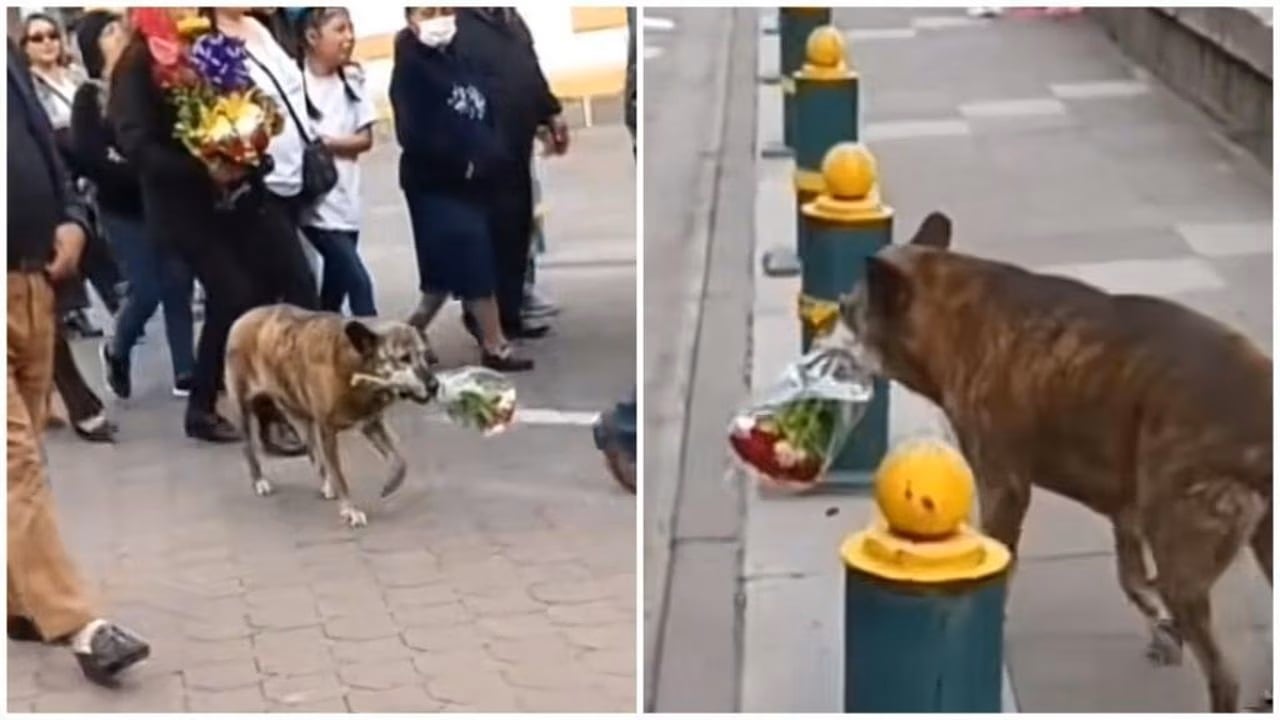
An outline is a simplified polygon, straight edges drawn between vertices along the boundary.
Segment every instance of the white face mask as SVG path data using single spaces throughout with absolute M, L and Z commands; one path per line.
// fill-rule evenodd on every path
M 436 48 L 444 48 L 451 43 L 456 33 L 455 15 L 441 15 L 421 21 L 417 25 L 419 41 L 429 47 Z

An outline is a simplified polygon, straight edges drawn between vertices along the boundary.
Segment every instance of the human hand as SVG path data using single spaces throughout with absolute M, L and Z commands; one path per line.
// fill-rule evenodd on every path
M 63 281 L 76 275 L 80 258 L 83 252 L 86 241 L 84 230 L 78 223 L 68 222 L 60 225 L 55 229 L 54 246 L 54 256 L 45 269 L 51 279 L 56 282 Z
M 565 155 L 569 149 L 570 139 L 569 131 L 566 123 L 561 115 L 556 115 L 551 120 L 549 124 L 553 151 L 557 155 Z
M 210 174 L 215 183 L 222 187 L 230 187 L 239 184 L 248 174 L 247 168 L 242 165 L 221 160 L 214 160 L 209 167 Z

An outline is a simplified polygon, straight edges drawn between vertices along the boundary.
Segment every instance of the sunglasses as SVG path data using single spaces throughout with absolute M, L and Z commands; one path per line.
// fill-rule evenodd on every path
M 49 32 L 45 33 L 34 33 L 27 36 L 26 40 L 30 43 L 39 43 L 56 41 L 60 41 L 60 36 L 55 32 Z

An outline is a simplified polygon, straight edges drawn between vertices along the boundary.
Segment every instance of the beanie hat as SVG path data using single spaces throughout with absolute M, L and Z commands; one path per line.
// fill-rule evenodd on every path
M 105 60 L 99 44 L 100 37 L 104 29 L 112 22 L 121 20 L 118 14 L 102 10 L 95 10 L 87 13 L 80 18 L 76 24 L 75 34 L 82 61 L 89 77 L 100 80 L 105 64 Z

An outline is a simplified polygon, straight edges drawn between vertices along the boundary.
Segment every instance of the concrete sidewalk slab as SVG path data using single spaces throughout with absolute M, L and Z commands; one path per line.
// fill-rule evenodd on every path
M 1271 344 L 1271 174 L 1238 149 L 1223 142 L 1207 118 L 1132 66 L 1086 18 L 935 21 L 957 10 L 837 9 L 835 22 L 855 40 L 849 52 L 863 82 L 864 136 L 878 159 L 886 202 L 895 209 L 895 237 L 905 240 L 928 212 L 941 209 L 953 218 L 957 249 L 1041 269 L 1073 274 L 1118 291 L 1163 294 L 1238 327 L 1269 352 Z M 1067 500 L 1037 491 L 1026 523 L 1005 636 L 1010 681 L 1020 710 L 1045 712 L 1188 711 L 1206 708 L 1204 684 L 1191 656 L 1178 669 L 1154 669 L 1144 660 L 1145 627 L 1119 591 L 1108 521 Z M 768 497 L 749 490 L 743 582 L 746 595 L 743 711 L 839 710 L 839 677 L 825 659 L 840 657 L 838 539 L 863 526 L 871 510 L 868 499 L 848 496 Z M 1271 593 L 1248 557 L 1242 557 L 1215 588 L 1215 613 L 1221 634 L 1243 682 L 1242 702 L 1249 703 L 1269 678 Z M 753 332 L 753 388 L 772 382 L 799 345 L 794 300 L 799 281 L 758 277 Z M 787 161 L 761 161 L 758 166 L 757 243 L 767 248 L 792 226 Z M 929 403 L 894 386 L 889 428 L 893 439 L 921 432 L 947 433 L 946 423 Z M 758 120 L 762 139 L 778 132 L 779 114 L 769 88 L 763 88 Z

